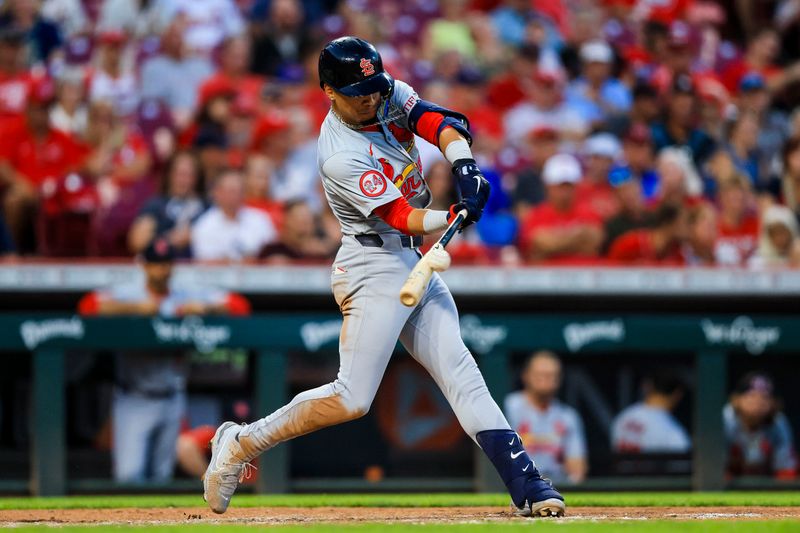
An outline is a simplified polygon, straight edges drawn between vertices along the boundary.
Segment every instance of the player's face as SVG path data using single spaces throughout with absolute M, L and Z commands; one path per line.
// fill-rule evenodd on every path
M 549 399 L 555 396 L 561 384 L 561 365 L 557 360 L 547 357 L 541 357 L 533 360 L 529 366 L 524 377 L 526 389 L 535 396 Z
M 333 100 L 336 110 L 344 121 L 355 124 L 359 124 L 369 122 L 375 118 L 380 100 L 380 93 L 376 92 L 369 95 L 363 96 L 350 97 L 336 93 Z
M 773 399 L 771 395 L 758 391 L 750 391 L 740 395 L 733 401 L 739 413 L 746 423 L 750 425 L 757 425 L 769 415 L 773 408 Z

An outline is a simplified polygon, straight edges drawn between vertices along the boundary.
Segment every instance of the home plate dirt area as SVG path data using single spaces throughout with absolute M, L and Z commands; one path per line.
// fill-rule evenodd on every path
M 310 508 L 296 507 L 232 508 L 223 515 L 217 515 L 203 507 L 149 508 L 8 510 L 0 511 L 0 527 L 34 524 L 64 525 L 69 524 L 169 524 L 192 523 L 241 523 L 281 525 L 327 523 L 453 523 L 504 522 L 520 520 L 542 520 L 516 517 L 507 509 L 488 507 L 428 507 L 424 508 L 404 507 L 320 507 Z M 583 521 L 660 520 L 692 521 L 697 520 L 761 520 L 800 519 L 800 507 L 746 507 L 740 506 L 704 507 L 571 507 L 564 518 L 544 520 Z

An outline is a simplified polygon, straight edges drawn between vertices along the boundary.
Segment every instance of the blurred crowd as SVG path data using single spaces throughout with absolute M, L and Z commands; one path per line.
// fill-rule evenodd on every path
M 319 50 L 330 39 L 350 33 L 375 43 L 390 74 L 411 83 L 422 97 L 466 114 L 470 118 L 476 159 L 494 188 L 484 218 L 452 247 L 455 262 L 520 264 L 524 263 L 718 265 L 760 268 L 800 266 L 800 113 L 795 112 L 800 81 L 800 0 L 341 0 L 1 0 L 0 11 L 0 256 L 123 257 L 140 253 L 156 238 L 166 239 L 181 259 L 215 262 L 325 260 L 334 254 L 341 236 L 320 189 L 315 157 L 317 131 L 330 105 L 319 87 L 316 69 Z M 436 149 L 420 140 L 423 165 L 438 209 L 455 201 L 449 167 Z

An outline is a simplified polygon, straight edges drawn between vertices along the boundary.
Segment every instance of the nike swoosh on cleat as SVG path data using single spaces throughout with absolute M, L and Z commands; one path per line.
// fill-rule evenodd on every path
M 514 441 L 515 441 L 515 437 L 512 437 L 512 439 L 509 443 L 509 446 L 513 445 Z
M 515 452 L 510 452 L 510 455 L 512 459 L 515 459 L 525 452 L 522 449 L 521 451 L 514 453 Z
M 527 471 L 527 470 L 530 466 L 530 462 L 526 467 L 521 470 L 523 471 Z

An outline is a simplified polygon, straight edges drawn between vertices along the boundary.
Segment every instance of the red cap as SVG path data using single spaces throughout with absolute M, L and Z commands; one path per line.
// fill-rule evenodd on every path
M 206 104 L 211 100 L 218 97 L 235 97 L 237 92 L 233 83 L 226 78 L 218 77 L 214 77 L 201 85 L 199 92 L 200 105 L 202 106 Z
M 554 127 L 548 124 L 542 124 L 533 128 L 529 134 L 529 137 L 534 140 L 549 139 L 558 139 L 560 135 L 558 130 Z
M 30 104 L 41 105 L 49 105 L 56 99 L 56 89 L 53 80 L 48 77 L 44 77 L 34 80 L 31 86 L 28 101 Z
M 127 35 L 124 31 L 118 30 L 105 30 L 98 33 L 97 39 L 100 44 L 109 45 L 120 45 L 125 43 L 128 39 Z
M 558 74 L 552 71 L 537 69 L 533 76 L 534 81 L 546 85 L 550 85 L 550 86 L 558 84 L 560 82 L 560 78 Z
M 651 63 L 652 59 L 647 50 L 642 47 L 631 45 L 633 46 L 624 47 L 621 54 L 626 63 L 633 65 L 646 65 Z
M 652 139 L 650 129 L 645 124 L 639 123 L 634 123 L 629 129 L 624 137 L 626 141 L 628 141 L 639 144 L 649 143 Z
M 263 141 L 275 134 L 286 131 L 290 128 L 290 124 L 286 116 L 281 113 L 273 112 L 260 117 L 256 123 L 253 130 L 251 146 L 251 150 L 255 151 L 260 149 Z

